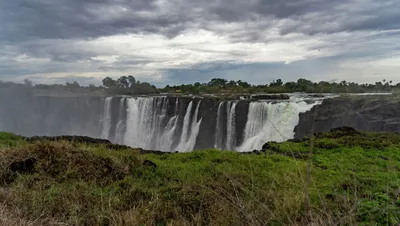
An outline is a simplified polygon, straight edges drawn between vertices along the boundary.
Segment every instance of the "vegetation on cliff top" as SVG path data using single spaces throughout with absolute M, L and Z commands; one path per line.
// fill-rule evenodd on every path
M 395 84 L 391 81 L 379 81 L 372 84 L 360 84 L 352 82 L 343 81 L 339 82 L 328 82 L 324 81 L 316 82 L 301 78 L 296 81 L 283 82 L 280 78 L 267 84 L 253 85 L 241 80 L 236 81 L 232 80 L 231 81 L 221 78 L 212 78 L 209 82 L 205 83 L 196 82 L 192 84 L 168 85 L 163 88 L 157 88 L 153 85 L 147 82 L 141 82 L 137 80 L 132 76 L 122 76 L 116 80 L 106 76 L 102 81 L 102 86 L 88 85 L 90 86 L 82 86 L 77 82 L 62 84 L 54 84 L 50 85 L 44 84 L 39 84 L 33 85 L 31 81 L 25 80 L 24 84 L 18 84 L 10 82 L 4 82 L 0 81 L 0 88 L 29 88 L 38 91 L 47 92 L 52 91 L 63 92 L 61 91 L 69 92 L 103 94 L 134 95 L 141 95 L 165 93 L 174 94 L 243 94 L 266 93 L 291 93 L 295 92 L 316 93 L 355 93 L 378 92 L 398 92 L 400 89 L 400 83 Z
M 264 225 L 301 225 L 305 224 L 328 225 L 334 224 L 345 225 L 398 225 L 400 221 L 400 135 L 395 133 L 362 133 L 348 129 L 322 133 L 310 139 L 294 140 L 282 143 L 268 142 L 260 152 L 247 154 L 227 151 L 206 150 L 189 153 L 177 153 L 159 154 L 123 147 L 108 149 L 106 144 L 92 144 L 67 141 L 29 140 L 7 133 L 0 133 L 0 224 L 13 225 L 26 223 L 48 225 L 66 224 L 79 225 Z

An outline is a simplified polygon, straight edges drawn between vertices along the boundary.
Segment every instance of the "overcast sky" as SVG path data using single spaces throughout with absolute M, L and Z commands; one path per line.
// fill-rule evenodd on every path
M 138 80 L 151 82 L 157 85 L 204 82 L 216 77 L 247 81 L 254 84 L 264 84 L 279 78 L 290 81 L 303 77 L 311 80 L 373 82 L 384 79 L 400 83 L 400 0 L 193 0 L 0 0 L 0 80 L 22 81 L 27 78 L 37 83 L 61 83 L 77 81 L 83 84 L 99 84 L 106 75 L 115 78 L 124 75 L 134 75 Z

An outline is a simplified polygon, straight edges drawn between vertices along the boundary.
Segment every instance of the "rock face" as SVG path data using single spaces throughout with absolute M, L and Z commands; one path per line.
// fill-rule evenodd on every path
M 287 95 L 273 95 L 267 100 L 234 100 L 211 97 L 185 96 L 113 96 L 107 97 L 82 94 L 73 96 L 53 95 L 37 95 L 29 90 L 25 89 L 0 90 L 0 131 L 6 131 L 25 136 L 85 136 L 105 139 L 117 144 L 141 148 L 146 150 L 175 151 L 185 152 L 200 149 L 216 148 L 226 150 L 251 151 L 259 148 L 267 141 L 280 141 L 293 138 L 293 130 L 298 122 L 299 112 L 305 112 L 313 107 L 316 101 L 310 100 L 299 101 L 295 100 L 288 101 L 270 100 L 274 98 L 288 99 Z
M 327 132 L 334 128 L 347 126 L 352 127 L 357 130 L 374 132 L 383 131 L 400 131 L 400 97 L 388 96 L 363 96 L 359 97 L 343 97 L 332 99 L 325 99 L 321 105 L 313 107 L 311 111 L 305 113 L 301 113 L 299 123 L 295 128 L 295 138 L 300 138 L 320 132 Z
M 253 95 L 252 94 L 251 99 L 260 100 L 289 100 L 290 98 L 290 96 L 285 94 L 256 94 L 258 95 Z
M 311 97 L 318 98 L 324 98 L 325 96 L 321 94 L 310 94 L 307 96 Z

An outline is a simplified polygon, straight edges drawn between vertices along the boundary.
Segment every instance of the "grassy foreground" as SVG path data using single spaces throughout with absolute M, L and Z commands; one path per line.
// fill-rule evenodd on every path
M 279 144 L 271 143 L 265 145 L 263 152 L 246 154 L 224 151 L 209 150 L 176 154 L 141 154 L 139 150 L 128 149 L 110 150 L 106 146 L 62 141 L 42 141 L 28 142 L 17 136 L 0 132 L 0 225 L 226 225 L 333 225 L 400 225 L 400 135 L 392 133 L 361 133 L 349 130 L 318 134 L 314 139 L 294 140 Z

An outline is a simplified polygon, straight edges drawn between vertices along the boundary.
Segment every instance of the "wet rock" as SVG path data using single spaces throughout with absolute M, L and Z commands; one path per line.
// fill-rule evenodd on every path
M 269 142 L 267 143 L 266 143 L 262 146 L 262 150 L 266 150 L 271 149 L 271 146 Z
M 396 132 L 400 132 L 400 99 L 392 96 L 367 96 L 357 97 L 352 96 L 348 97 L 341 97 L 329 99 L 325 99 L 321 105 L 314 106 L 310 111 L 299 114 L 299 122 L 294 131 L 295 133 L 295 138 L 301 138 L 322 132 L 328 132 L 333 128 L 342 128 L 340 127 L 355 128 L 353 130 L 343 131 L 343 129 L 337 134 L 354 134 L 354 130 L 363 131 L 370 132 L 379 132 L 383 131 Z
M 261 94 L 259 95 L 253 95 L 252 94 L 251 99 L 262 100 L 288 100 L 290 99 L 289 95 L 283 94 Z
M 143 165 L 146 166 L 154 168 L 157 168 L 157 165 L 153 162 L 149 160 L 144 160 Z
M 277 142 L 271 141 L 266 143 L 262 146 L 261 150 L 264 151 L 266 150 L 279 151 L 279 147 L 271 145 L 273 144 L 277 144 Z
M 289 142 L 296 143 L 300 143 L 305 142 L 309 140 L 309 138 L 305 137 L 303 138 L 297 138 L 286 140 Z
M 164 152 L 156 150 L 146 150 L 142 149 L 138 148 L 140 149 L 136 149 L 140 151 L 140 154 L 151 154 L 162 155 L 172 153 L 170 152 Z
M 307 96 L 311 97 L 316 98 L 324 98 L 325 96 L 321 94 L 310 94 Z

